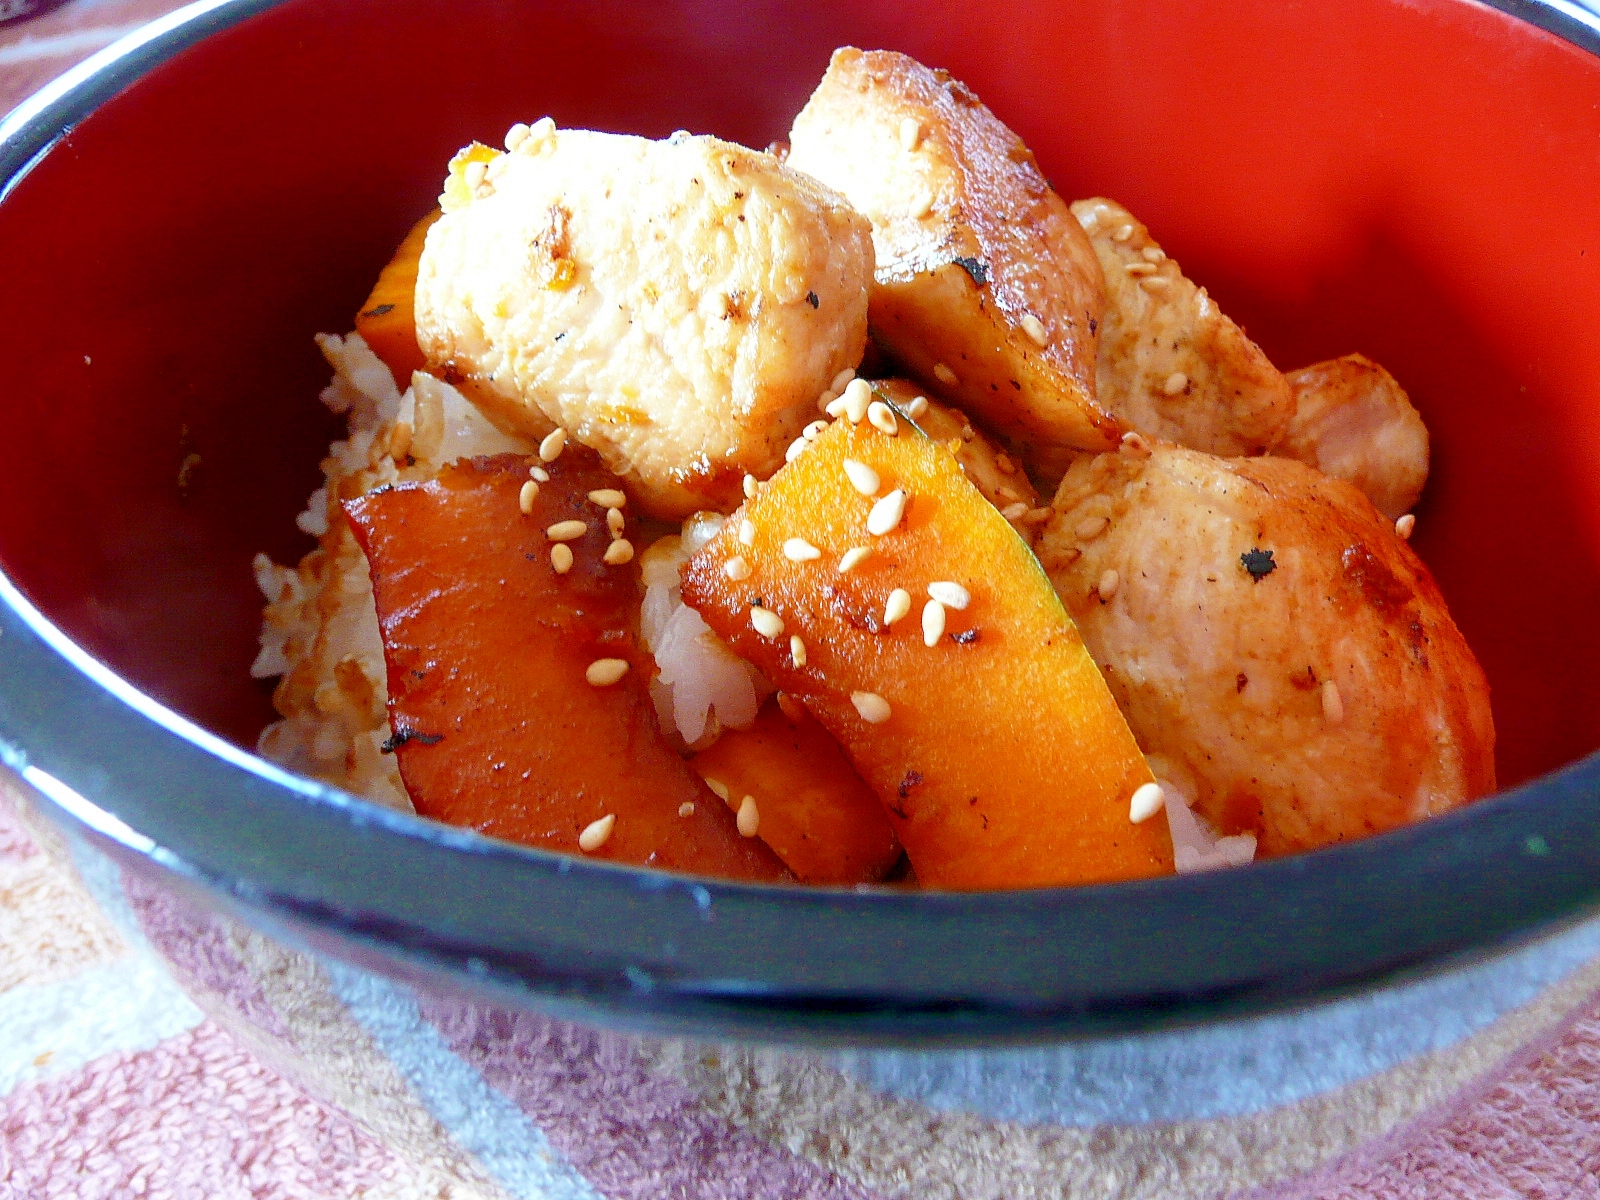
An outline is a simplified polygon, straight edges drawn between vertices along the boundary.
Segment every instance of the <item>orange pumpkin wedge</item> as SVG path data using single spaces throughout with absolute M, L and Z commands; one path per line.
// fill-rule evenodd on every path
M 729 807 L 736 813 L 748 795 L 758 814 L 758 835 L 803 883 L 845 885 L 880 881 L 899 860 L 901 850 L 893 829 L 873 791 L 858 776 L 833 738 L 801 707 L 791 719 L 774 697 L 763 706 L 750 729 L 726 729 L 715 743 L 689 762 L 714 789 L 726 790 Z
M 1130 821 L 1130 797 L 1153 777 L 1098 670 L 1034 556 L 996 509 L 964 477 L 955 457 L 900 418 L 897 436 L 837 420 L 760 489 L 683 569 L 683 597 L 731 647 L 804 703 L 842 747 L 885 806 L 921 884 L 942 889 L 985 889 L 1089 883 L 1163 874 L 1173 869 L 1165 820 Z M 846 473 L 847 460 L 871 469 L 879 484 L 870 497 Z M 890 599 L 896 588 L 910 594 L 909 612 L 891 622 Z M 948 599 L 923 628 L 930 589 Z M 845 571 L 846 554 L 859 546 L 871 553 Z M 902 514 L 890 523 L 894 492 L 908 497 Z
M 591 857 L 735 879 L 776 880 L 788 877 L 780 861 L 758 839 L 741 837 L 727 807 L 662 739 L 647 688 L 652 663 L 635 636 L 639 592 L 637 563 L 609 565 L 602 558 L 610 542 L 603 510 L 586 498 L 589 491 L 617 484 L 592 453 L 571 447 L 549 469 L 527 515 L 520 511 L 519 495 L 529 480 L 526 459 L 515 456 L 459 461 L 430 482 L 386 488 L 343 503 L 368 562 L 386 658 L 392 743 L 407 790 L 420 814 L 526 844 L 578 854 L 583 832 L 608 816 L 615 819 Z M 587 530 L 569 542 L 573 563 L 565 574 L 553 569 L 548 529 L 564 521 L 582 521 Z M 620 679 L 587 674 L 598 659 L 628 664 Z
M 416 339 L 414 300 L 420 259 L 428 230 L 442 214 L 436 208 L 412 228 L 381 272 L 370 294 L 355 318 L 355 328 L 373 351 L 387 366 L 401 391 L 410 386 L 412 372 L 426 368 L 425 360 Z

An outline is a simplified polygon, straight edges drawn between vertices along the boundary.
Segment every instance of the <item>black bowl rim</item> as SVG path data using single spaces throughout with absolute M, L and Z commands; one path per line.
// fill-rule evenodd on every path
M 1600 909 L 1600 752 L 1505 794 L 1419 825 L 1343 846 L 1234 871 L 1104 886 L 991 893 L 937 893 L 757 887 L 616 867 L 494 841 L 387 809 L 287 772 L 230 744 L 151 699 L 81 649 L 0 573 L 0 757 L 60 819 L 113 846 L 121 859 L 299 942 L 392 970 L 435 976 L 562 1015 L 627 1027 L 772 1041 L 939 1044 L 1087 1037 L 1205 1021 L 1315 1002 L 1491 954 Z M 282 0 L 202 0 L 134 33 L 73 69 L 0 121 L 0 200 L 86 114 L 183 49 Z M 1600 18 L 1565 0 L 1489 0 L 1497 7 L 1600 57 Z

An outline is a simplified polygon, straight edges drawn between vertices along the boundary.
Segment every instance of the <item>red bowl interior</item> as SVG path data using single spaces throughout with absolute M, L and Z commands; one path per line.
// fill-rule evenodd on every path
M 72 129 L 0 205 L 0 322 L 14 355 L 4 402 L 12 464 L 0 477 L 0 564 L 75 639 L 154 696 L 243 745 L 272 717 L 266 688 L 248 679 L 260 607 L 248 564 L 257 549 L 290 561 L 310 546 L 292 527 L 336 424 L 314 399 L 327 375 L 310 335 L 344 330 L 396 241 L 436 195 L 449 154 L 472 137 L 494 142 L 512 122 L 550 113 L 559 123 L 663 135 L 680 126 L 759 145 L 783 134 L 838 43 L 899 48 L 963 77 L 1022 134 L 1065 196 L 1108 194 L 1127 204 L 1283 368 L 1358 349 L 1385 363 L 1409 389 L 1434 434 L 1434 469 L 1415 537 L 1494 686 L 1501 783 L 1511 785 L 1593 751 L 1600 736 L 1600 372 L 1600 60 L 1509 15 L 1462 0 L 1203 6 L 1176 0 L 1049 5 L 847 3 L 642 5 L 339 3 L 294 0 L 180 53 Z M 179 464 L 192 452 L 201 464 L 180 492 Z

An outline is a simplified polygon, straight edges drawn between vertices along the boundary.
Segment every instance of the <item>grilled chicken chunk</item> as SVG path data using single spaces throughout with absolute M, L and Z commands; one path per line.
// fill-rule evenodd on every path
M 1106 300 L 1100 335 L 1097 381 L 1099 402 L 1136 431 L 1221 456 L 1259 454 L 1278 441 L 1294 412 L 1294 395 L 1286 379 L 1234 322 L 1221 312 L 1205 291 L 1188 280 L 1131 213 L 1111 200 L 1096 198 L 1074 202 L 1072 211 L 1088 234 L 1103 271 Z
M 837 49 L 824 78 L 792 126 L 787 164 L 842 192 L 871 222 L 877 262 L 870 314 L 873 338 L 926 387 L 995 430 L 1027 459 L 1062 446 L 1099 450 L 1115 446 L 1123 428 L 1095 402 L 1095 355 L 1102 297 L 1101 270 L 1083 231 L 1040 172 L 1026 146 L 960 82 L 898 53 Z
M 1382 366 L 1357 353 L 1292 371 L 1287 377 L 1296 397 L 1296 412 L 1272 453 L 1308 463 L 1328 475 L 1348 481 L 1361 489 L 1378 509 L 1393 520 L 1413 508 L 1422 493 L 1429 471 L 1429 435 L 1423 420 L 1398 382 Z
M 429 232 L 417 283 L 417 337 L 432 369 L 469 387 L 472 396 L 503 429 L 537 438 L 560 425 L 625 478 L 644 510 L 666 517 L 736 504 L 743 474 L 771 475 L 836 373 L 859 362 L 866 342 L 866 294 L 874 263 L 869 226 L 841 197 L 765 153 L 686 133 L 663 141 L 582 131 L 553 131 L 544 121 L 503 155 L 478 147 L 457 158 L 442 203 L 446 213 Z
M 1494 790 L 1494 736 L 1487 682 L 1426 568 L 1358 491 L 1290 459 L 1223 459 L 1169 445 L 1080 458 L 1064 478 L 1037 552 L 1153 766 L 1222 833 L 1254 832 L 1264 854 L 1282 854 L 1370 834 L 1450 809 Z

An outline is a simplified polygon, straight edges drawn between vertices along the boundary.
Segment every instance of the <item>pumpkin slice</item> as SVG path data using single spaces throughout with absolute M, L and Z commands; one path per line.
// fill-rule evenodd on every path
M 786 713 L 775 696 L 761 709 L 750 729 L 726 729 L 715 743 L 690 762 L 715 790 L 726 790 L 729 807 L 737 813 L 748 796 L 758 816 L 757 833 L 804 883 L 847 885 L 880 881 L 899 859 L 902 848 L 874 792 L 858 777 L 836 742 L 801 706 L 792 705 L 793 716 Z
M 1121 714 L 1037 561 L 1006 521 L 964 476 L 953 455 L 900 420 L 898 436 L 837 420 L 766 484 L 684 568 L 683 597 L 721 638 L 804 704 L 841 745 L 885 806 L 920 881 L 930 887 L 974 889 L 1073 884 L 1147 876 L 1172 871 L 1172 850 L 1165 820 L 1130 821 L 1131 794 L 1153 778 Z M 896 588 L 910 594 L 909 612 L 897 619 L 889 605 Z M 889 526 L 896 492 L 908 497 L 903 513 Z M 871 550 L 865 559 L 845 567 L 857 546 Z M 951 602 L 928 611 L 931 591 Z
M 413 372 L 425 369 L 426 363 L 416 337 L 414 299 L 419 263 L 428 230 L 443 214 L 436 208 L 412 228 L 381 272 L 370 294 L 355 318 L 355 328 L 375 354 L 388 366 L 398 388 L 403 391 L 410 385 Z
M 419 814 L 514 841 L 575 854 L 592 823 L 614 816 L 610 834 L 589 856 L 692 873 L 755 880 L 784 879 L 782 863 L 757 839 L 740 837 L 731 812 L 663 741 L 646 691 L 651 663 L 635 636 L 639 592 L 637 563 L 604 563 L 610 541 L 605 510 L 586 496 L 618 482 L 591 453 L 569 449 L 555 462 L 526 515 L 519 510 L 519 493 L 530 480 L 525 458 L 514 456 L 459 461 L 426 483 L 397 486 L 345 502 L 344 507 L 370 566 L 387 667 L 392 743 L 404 782 Z M 568 542 L 573 564 L 563 575 L 553 567 L 549 527 L 580 520 L 587 530 Z M 586 676 L 598 659 L 627 663 L 626 673 L 612 683 Z

